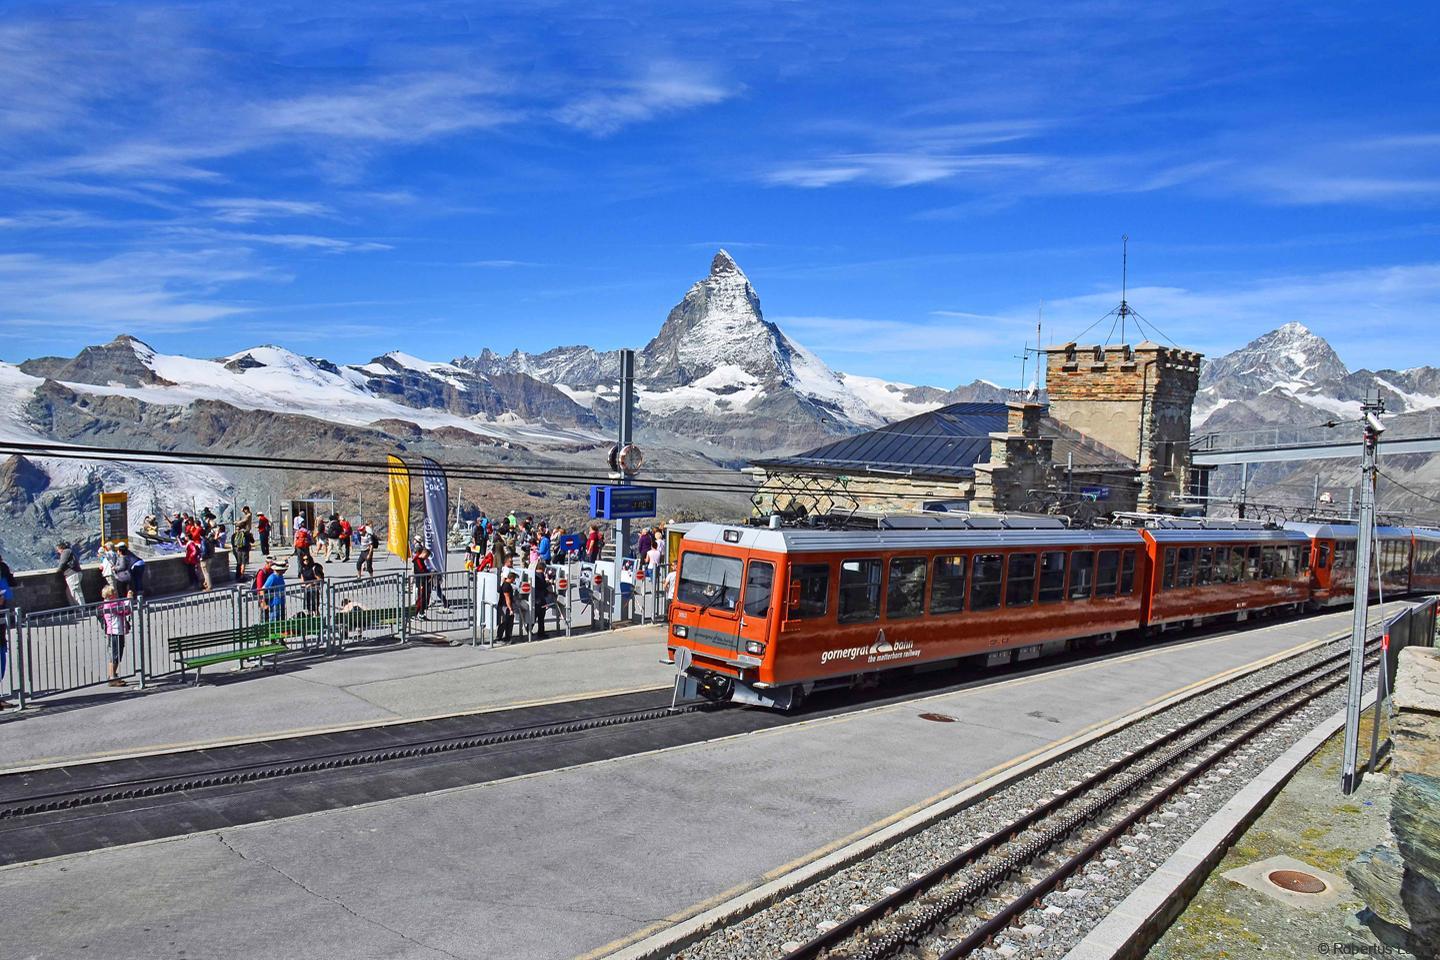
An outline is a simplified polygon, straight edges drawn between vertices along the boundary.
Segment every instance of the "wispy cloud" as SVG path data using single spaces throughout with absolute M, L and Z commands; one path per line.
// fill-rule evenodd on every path
M 505 259 L 483 259 L 461 263 L 464 266 L 487 269 L 505 269 L 525 267 L 538 267 L 544 264 L 532 261 Z
M 718 103 L 735 95 L 737 88 L 723 83 L 711 74 L 692 65 L 671 61 L 652 63 L 642 77 L 606 84 L 599 89 L 579 96 L 558 108 L 554 116 L 562 123 L 598 136 L 608 136 L 627 126 L 679 111 Z
M 326 253 L 355 253 L 385 251 L 393 249 L 392 245 L 375 241 L 355 240 L 310 234 L 243 232 L 176 226 L 163 231 L 168 235 L 175 238 L 227 246 L 231 245 L 262 244 L 293 250 L 307 250 Z
M 1046 161 L 1041 157 L 1022 154 L 939 155 L 927 153 L 851 153 L 834 155 L 818 160 L 781 166 L 764 174 L 764 180 L 772 184 L 812 188 L 820 188 L 855 182 L 873 183 L 889 187 L 904 187 L 947 180 L 965 175 L 984 175 L 1043 166 Z
M 28 331 L 70 331 L 109 336 L 119 332 L 144 333 L 195 329 L 246 311 L 245 305 L 221 297 L 221 291 L 234 284 L 259 279 L 278 279 L 277 273 L 223 251 L 156 250 L 152 252 L 124 254 L 97 260 L 69 260 L 32 254 L 0 254 L 0 328 L 16 334 Z
M 214 219 L 227 223 L 244 224 L 275 219 L 297 217 L 324 217 L 333 215 L 331 208 L 325 204 L 316 202 L 278 199 L 237 197 L 233 198 L 211 198 L 197 200 L 195 206 L 213 211 Z

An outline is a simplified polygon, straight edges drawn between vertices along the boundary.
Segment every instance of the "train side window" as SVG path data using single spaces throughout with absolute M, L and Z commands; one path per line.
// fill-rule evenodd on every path
M 1212 583 L 1226 583 L 1230 581 L 1230 571 L 1229 550 L 1228 546 L 1215 546 L 1214 551 L 1212 568 Z
M 1010 607 L 1028 606 L 1034 603 L 1036 572 L 1036 554 L 1030 553 L 1009 554 L 1005 606 Z
M 1256 580 L 1260 579 L 1261 569 L 1261 559 L 1262 551 L 1260 546 L 1256 545 L 1252 545 L 1248 549 L 1246 569 L 1246 580 Z
M 1120 584 L 1119 593 L 1123 596 L 1130 596 L 1133 592 L 1135 580 L 1136 552 L 1132 550 L 1127 550 L 1122 553 Z
M 1212 583 L 1212 569 L 1213 547 L 1205 546 L 1198 549 L 1198 562 L 1196 580 L 1197 586 L 1204 586 Z
M 930 612 L 935 614 L 960 612 L 964 609 L 966 586 L 967 558 L 963 555 L 937 557 L 934 561 L 934 573 L 931 591 Z
M 973 561 L 970 610 L 992 609 L 1000 606 L 1002 574 L 1004 567 L 1002 555 L 994 554 L 977 554 Z
M 828 610 L 830 568 L 829 564 L 797 564 L 791 566 L 791 582 L 788 619 L 812 619 L 824 617 Z
M 1323 542 L 1318 545 L 1316 567 L 1322 570 L 1328 568 L 1330 557 L 1330 544 L 1327 542 Z
M 751 561 L 748 566 L 743 603 L 744 612 L 747 616 L 762 617 L 768 616 L 770 609 L 774 578 L 774 563 L 762 561 Z
M 888 619 L 900 619 L 920 616 L 923 612 L 927 572 L 927 560 L 922 557 L 908 558 L 892 558 L 889 564 L 886 615 Z
M 1044 552 L 1040 556 L 1040 566 L 1038 599 L 1040 604 L 1064 601 L 1066 586 L 1066 553 L 1062 551 Z
M 880 589 L 882 569 L 882 562 L 878 558 L 846 560 L 841 561 L 838 602 L 838 618 L 841 623 L 861 622 L 878 619 L 880 608 Z
M 1280 575 L 1276 548 L 1272 546 L 1263 547 L 1261 570 L 1262 572 L 1262 579 L 1272 579 Z
M 1196 547 L 1182 547 L 1179 551 L 1176 586 L 1182 588 L 1188 588 L 1194 586 L 1195 580 Z
M 1231 548 L 1230 559 L 1230 581 L 1238 583 L 1245 580 L 1247 547 L 1238 545 Z
M 1164 561 L 1162 589 L 1172 589 L 1176 587 L 1178 547 L 1165 547 L 1164 552 Z
M 1101 550 L 1098 554 L 1095 577 L 1095 597 L 1107 597 L 1114 596 L 1117 591 L 1119 566 L 1119 550 Z
M 1093 582 L 1094 553 L 1090 551 L 1077 551 L 1071 554 L 1071 568 L 1069 596 L 1071 600 L 1087 600 L 1091 597 Z

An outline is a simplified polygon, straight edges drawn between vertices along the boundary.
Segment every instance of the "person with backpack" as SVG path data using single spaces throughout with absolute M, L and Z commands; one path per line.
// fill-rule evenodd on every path
M 298 521 L 294 536 L 293 543 L 295 555 L 306 560 L 311 559 L 311 538 L 309 530 Z
M 598 524 L 592 524 L 584 545 L 584 552 L 585 560 L 591 563 L 597 562 L 600 558 L 603 549 L 604 539 L 600 532 Z
M 286 583 L 284 578 L 288 568 L 288 563 L 285 559 L 275 560 L 263 585 L 262 600 L 262 617 L 266 622 L 277 623 L 285 620 Z
M 209 567 L 209 561 L 216 553 L 216 534 L 213 529 L 201 535 L 199 543 L 201 554 L 198 566 L 200 576 L 206 591 L 214 590 Z
M 118 541 L 115 546 L 117 555 L 116 568 L 117 592 L 123 592 L 132 599 L 143 593 L 143 581 L 145 566 L 144 560 L 129 550 L 128 541 Z
M 268 556 L 270 553 L 270 541 L 271 525 L 270 521 L 264 513 L 260 513 L 256 518 L 255 525 L 259 540 L 261 556 Z
M 108 584 L 102 591 L 102 602 L 97 611 L 97 616 L 106 634 L 109 657 L 108 670 L 109 676 L 108 685 L 112 687 L 123 687 L 129 684 L 118 676 L 119 664 L 123 658 L 126 638 L 130 628 L 130 601 L 118 599 L 116 587 Z
M 414 552 L 412 559 L 412 571 L 414 576 L 416 592 L 414 614 L 418 618 L 425 617 L 432 593 L 435 576 L 430 571 L 427 558 L 429 552 L 423 547 Z
M 231 544 L 231 551 L 235 565 L 234 582 L 243 583 L 246 579 L 246 568 L 249 562 L 251 547 L 251 535 L 248 529 L 238 526 Z
M 199 570 L 202 559 L 202 551 L 200 543 L 195 539 L 187 539 L 185 546 L 184 561 L 186 568 L 189 586 L 192 589 L 201 589 L 201 579 Z
M 257 594 L 263 591 L 265 583 L 273 569 L 275 561 L 273 557 L 266 556 L 263 560 L 259 568 L 253 581 L 253 589 Z
M 66 583 L 67 593 L 72 605 L 79 606 L 84 604 L 83 577 L 81 566 L 75 551 L 68 541 L 62 540 L 55 546 L 59 561 L 56 572 L 60 574 Z
M 340 540 L 343 554 L 342 561 L 348 563 L 351 559 L 351 550 L 354 533 L 354 529 L 348 520 L 342 516 L 339 521 L 340 533 Z

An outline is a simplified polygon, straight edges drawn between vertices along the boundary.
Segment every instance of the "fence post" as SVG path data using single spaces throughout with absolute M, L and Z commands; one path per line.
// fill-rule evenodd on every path
M 402 571 L 399 578 L 398 587 L 399 594 L 397 610 L 400 627 L 400 643 L 408 642 L 411 611 L 408 599 L 409 595 L 408 582 L 411 574 Z
M 137 594 L 135 601 L 135 611 L 136 643 L 138 654 L 139 687 L 143 690 L 147 686 L 148 636 L 146 607 L 143 595 Z
M 472 612 L 471 619 L 471 647 L 478 645 L 479 615 L 479 593 L 478 572 L 472 571 L 468 579 L 469 598 Z
M 16 662 L 11 665 L 11 669 L 17 672 L 12 675 L 18 680 L 17 691 L 17 707 L 23 710 L 26 705 L 26 673 L 28 661 L 25 650 L 26 640 L 26 634 L 23 627 L 23 618 L 20 611 L 16 609 L 9 613 L 13 629 L 9 632 L 15 635 L 16 639 L 14 647 L 16 655 Z

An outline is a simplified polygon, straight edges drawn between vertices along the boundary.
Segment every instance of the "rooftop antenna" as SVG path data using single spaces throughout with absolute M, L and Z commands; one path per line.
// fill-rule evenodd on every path
M 1028 393 L 1027 399 L 1033 401 L 1038 400 L 1042 367 L 1043 350 L 1042 342 L 1043 297 L 1037 308 L 1037 345 L 1036 349 L 1037 359 L 1034 378 L 1031 382 Z
M 1128 233 L 1122 236 L 1122 298 L 1119 308 L 1119 318 L 1121 326 L 1121 336 L 1120 341 L 1123 345 L 1126 341 L 1126 318 L 1131 312 L 1127 302 L 1128 284 Z

